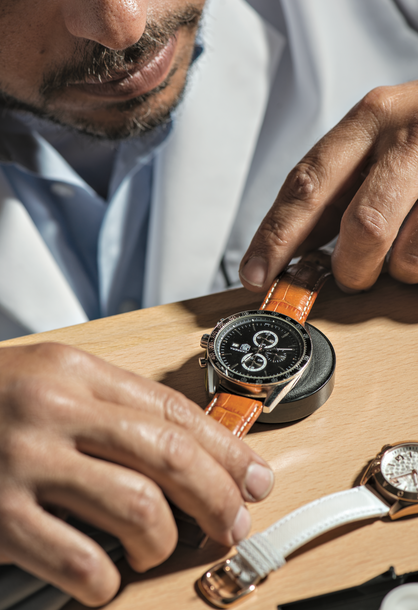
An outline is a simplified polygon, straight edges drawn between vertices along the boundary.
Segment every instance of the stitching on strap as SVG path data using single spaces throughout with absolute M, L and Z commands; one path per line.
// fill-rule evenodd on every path
M 213 409 L 217 401 L 218 401 L 219 395 L 217 395 L 212 401 L 205 411 L 206 415 L 209 415 L 210 413 Z
M 307 310 L 315 292 L 316 292 L 322 281 L 331 274 L 328 270 L 326 272 L 320 275 L 311 292 L 308 298 L 308 300 L 303 310 L 302 311 L 302 317 L 303 317 Z
M 258 533 L 245 540 L 241 541 L 236 548 L 238 552 L 250 565 L 258 575 L 262 578 L 266 576 L 272 571 L 277 569 L 285 564 L 285 560 L 283 554 L 276 549 L 263 534 Z
M 272 286 L 270 291 L 266 297 L 260 309 L 265 309 L 265 308 L 269 302 L 270 299 L 280 279 L 280 277 L 278 277 Z
M 244 421 L 242 425 L 237 432 L 236 436 L 240 436 L 240 435 L 245 428 L 251 421 L 254 417 L 258 409 L 258 405 L 257 404 L 247 419 Z

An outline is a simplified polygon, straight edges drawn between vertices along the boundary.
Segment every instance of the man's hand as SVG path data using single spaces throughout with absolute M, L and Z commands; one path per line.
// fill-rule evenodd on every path
M 242 261 L 240 273 L 243 284 L 251 290 L 265 291 L 293 256 L 325 244 L 339 233 L 332 259 L 333 272 L 338 283 L 350 291 L 364 290 L 373 285 L 380 273 L 388 252 L 388 271 L 394 278 L 407 283 L 418 283 L 418 208 L 415 204 L 418 197 L 418 81 L 397 86 L 379 88 L 372 91 L 351 110 L 335 128 L 322 138 L 289 174 L 274 204 L 263 221 Z
M 272 488 L 273 476 L 267 464 L 248 447 L 182 395 L 168 388 L 113 366 L 84 352 L 58 344 L 40 344 L 30 347 L 0 348 L 0 563 L 13 563 L 68 592 L 87 605 L 100 605 L 112 599 L 119 586 L 119 573 L 106 554 L 95 542 L 56 516 L 62 509 L 118 537 L 124 546 L 128 561 L 135 570 L 144 571 L 160 563 L 172 553 L 177 541 L 177 530 L 166 497 L 194 518 L 210 537 L 226 545 L 232 545 L 246 536 L 250 527 L 250 518 L 243 502 L 263 499 Z

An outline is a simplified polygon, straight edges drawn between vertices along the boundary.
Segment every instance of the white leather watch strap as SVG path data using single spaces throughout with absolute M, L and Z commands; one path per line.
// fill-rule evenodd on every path
M 388 514 L 391 507 L 365 486 L 359 486 L 349 490 L 335 493 L 312 502 L 294 511 L 274 524 L 262 533 L 256 534 L 240 543 L 237 547 L 238 552 L 262 579 L 271 571 L 276 569 L 285 563 L 285 558 L 297 549 L 322 534 L 341 525 L 373 517 L 382 517 Z

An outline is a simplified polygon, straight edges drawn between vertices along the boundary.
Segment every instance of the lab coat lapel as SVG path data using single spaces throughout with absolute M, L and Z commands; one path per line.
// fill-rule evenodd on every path
M 12 320 L 16 321 L 30 332 L 41 332 L 60 327 L 88 321 L 86 315 L 41 237 L 25 208 L 13 193 L 2 171 L 0 169 L 0 309 Z
M 157 160 L 154 177 L 153 217 L 151 221 L 145 299 L 146 306 L 180 300 L 208 292 L 220 262 L 242 194 L 263 119 L 273 78 L 284 44 L 284 38 L 242 0 L 211 0 L 204 23 L 205 51 L 194 67 L 185 101 L 178 111 L 172 136 Z M 194 286 L 192 295 L 189 287 Z

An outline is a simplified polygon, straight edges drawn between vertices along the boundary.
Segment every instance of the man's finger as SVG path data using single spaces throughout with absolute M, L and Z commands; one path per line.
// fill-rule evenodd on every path
M 8 495 L 8 500 L 0 502 L 1 544 L 5 552 L 12 562 L 43 580 L 51 583 L 87 605 L 98 606 L 110 601 L 117 592 L 120 582 L 120 575 L 113 563 L 100 546 L 88 537 L 59 519 L 46 512 L 26 493 L 17 492 Z
M 409 284 L 418 283 L 418 207 L 416 203 L 403 225 L 393 245 L 389 260 L 388 272 L 396 279 Z
M 247 535 L 250 525 L 250 518 L 243 506 L 243 500 L 238 486 L 230 475 L 215 458 L 210 455 L 192 435 L 180 427 L 148 413 L 142 413 L 139 419 L 136 410 L 121 406 L 118 409 L 118 424 L 115 420 L 115 409 L 113 404 L 107 405 L 103 404 L 93 430 L 86 431 L 82 424 L 76 436 L 77 447 L 81 452 L 96 456 L 125 466 L 143 474 L 154 481 L 177 506 L 195 518 L 208 535 L 223 544 L 230 546 Z
M 372 143 L 372 135 L 357 127 L 356 122 L 347 117 L 324 137 L 289 174 L 274 204 L 259 227 L 241 264 L 240 277 L 245 287 L 254 290 L 266 291 L 277 275 L 295 254 L 300 244 L 306 240 L 317 224 L 327 207 L 343 196 L 345 191 L 349 190 L 368 154 Z
M 55 460 L 57 467 L 44 481 L 38 482 L 37 489 L 38 499 L 42 505 L 61 507 L 83 520 L 112 534 L 120 540 L 134 569 L 142 572 L 161 563 L 170 556 L 177 542 L 177 531 L 173 516 L 167 502 L 158 486 L 148 478 L 130 469 L 72 451 L 66 448 L 57 449 Z
M 342 219 L 339 237 L 332 258 L 333 272 L 336 279 L 340 284 L 354 290 L 364 290 L 373 285 L 379 275 L 386 256 L 398 234 L 399 229 L 415 203 L 418 193 L 418 165 L 417 161 L 418 147 L 412 142 L 398 140 L 395 146 L 389 148 L 370 169 L 366 179 L 348 207 Z M 412 239 L 411 231 L 414 221 L 412 217 L 408 228 L 396 247 L 392 270 L 396 272 L 396 263 L 399 270 L 399 257 L 406 248 L 410 248 L 412 254 L 416 245 L 407 244 L 408 239 Z
M 90 447 L 85 451 L 108 459 L 118 461 L 111 453 L 111 446 L 107 441 L 107 434 L 119 430 L 120 455 L 124 456 L 124 427 L 130 421 L 130 430 L 139 433 L 151 416 L 155 430 L 162 429 L 170 422 L 188 432 L 200 446 L 230 474 L 245 500 L 250 501 L 259 500 L 266 496 L 273 484 L 273 476 L 266 463 L 246 445 L 232 436 L 228 431 L 205 415 L 200 408 L 176 391 L 117 368 L 86 353 L 57 344 L 33 346 L 45 363 L 43 371 L 48 373 L 48 361 L 59 363 L 77 379 L 79 383 L 73 384 L 70 396 L 67 390 L 66 377 L 56 379 L 46 393 L 38 383 L 33 384 L 29 379 L 14 401 L 13 417 L 20 411 L 24 412 L 24 421 L 36 422 L 40 431 L 50 427 L 52 413 L 54 424 L 65 430 L 66 441 L 72 446 L 74 437 L 79 439 L 82 447 Z M 106 402 L 107 396 L 119 402 Z M 82 384 L 84 374 L 90 379 Z M 125 460 L 119 463 L 130 466 Z
M 75 355 L 75 360 L 80 359 L 80 376 L 85 375 L 94 398 L 100 401 L 89 400 L 92 409 L 99 410 L 106 401 L 129 407 L 141 413 L 146 413 L 172 423 L 188 431 L 214 459 L 228 471 L 240 489 L 243 497 L 247 501 L 261 500 L 269 493 L 273 485 L 273 474 L 267 463 L 253 451 L 216 422 L 204 414 L 203 410 L 180 393 L 162 385 L 117 368 L 97 358 L 81 352 Z M 86 416 L 84 403 L 79 415 L 83 421 Z M 113 417 L 119 417 L 118 413 L 114 412 Z M 134 418 L 141 416 L 132 414 Z
M 242 261 L 241 278 L 246 287 L 253 290 L 266 290 L 276 276 L 293 256 L 299 245 L 305 241 L 314 228 L 327 206 L 335 205 L 344 193 L 349 192 L 363 174 L 371 158 L 375 161 L 383 157 L 383 153 L 392 151 L 394 158 L 399 151 L 401 159 L 405 148 L 414 148 L 417 140 L 417 131 L 415 107 L 416 103 L 416 83 L 411 83 L 397 87 L 381 87 L 370 92 L 350 111 L 338 125 L 322 138 L 290 173 L 273 206 L 262 223 Z M 408 177 L 414 182 L 413 174 Z

